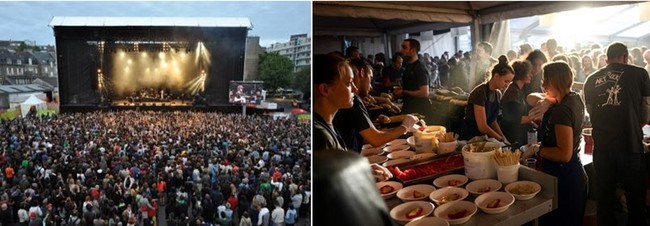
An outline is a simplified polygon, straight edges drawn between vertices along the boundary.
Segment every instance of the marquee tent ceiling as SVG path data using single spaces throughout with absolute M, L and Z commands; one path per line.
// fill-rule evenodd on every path
M 314 26 L 314 35 L 380 36 L 385 33 L 391 35 L 396 34 L 411 33 L 432 30 L 440 30 L 471 25 L 473 18 L 480 18 L 479 22 L 483 24 L 491 23 L 508 19 L 533 16 L 576 9 L 584 7 L 597 7 L 638 3 L 630 1 L 554 1 L 550 2 L 532 1 L 511 2 L 507 1 L 467 1 L 445 2 L 433 1 L 421 2 L 384 1 L 380 2 L 313 2 Z

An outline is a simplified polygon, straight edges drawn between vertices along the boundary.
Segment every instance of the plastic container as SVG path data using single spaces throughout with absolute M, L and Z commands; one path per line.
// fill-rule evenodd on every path
M 492 157 L 495 151 L 481 152 L 468 152 L 469 144 L 462 147 L 462 153 L 464 160 L 465 175 L 469 178 L 473 180 L 480 179 L 494 179 L 497 177 L 496 172 L 496 167 L 497 165 L 495 161 Z M 487 142 L 485 146 L 488 147 L 501 147 L 498 143 L 491 142 Z
M 418 131 L 414 133 L 415 141 L 415 147 L 416 153 L 437 152 L 438 148 L 438 142 L 437 135 L 446 133 L 446 128 L 443 126 L 431 125 L 433 126 L 428 126 L 422 131 Z
M 518 175 L 519 163 L 515 164 L 517 165 L 505 166 L 498 166 L 497 169 L 497 173 L 498 181 L 504 184 L 508 184 L 514 182 L 518 180 Z

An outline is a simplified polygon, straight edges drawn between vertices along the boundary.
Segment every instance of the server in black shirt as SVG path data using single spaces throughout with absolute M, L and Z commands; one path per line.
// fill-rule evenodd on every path
M 578 155 L 580 148 L 581 131 L 585 109 L 584 105 L 579 95 L 570 91 L 573 83 L 573 71 L 566 62 L 554 62 L 544 66 L 542 86 L 546 92 L 548 98 L 553 104 L 544 114 L 540 128 L 542 136 L 540 152 L 542 159 L 542 167 L 544 172 L 558 178 L 558 208 L 540 218 L 540 225 L 582 225 L 584 212 L 587 176 Z
M 365 60 L 359 59 L 351 59 L 351 63 L 353 70 L 354 76 L 353 80 L 354 84 L 357 88 L 354 99 L 353 107 L 339 110 L 334 118 L 333 125 L 340 133 L 347 147 L 358 152 L 361 151 L 364 140 L 373 146 L 378 147 L 388 142 L 398 138 L 405 133 L 412 129 L 418 119 L 412 115 L 407 115 L 403 121 L 402 126 L 397 127 L 384 131 L 376 129 L 371 120 L 367 109 L 360 99 L 368 96 L 370 91 L 370 82 L 372 79 L 372 67 Z
M 614 210 L 616 205 L 615 192 L 617 183 L 622 183 L 625 191 L 628 212 L 627 225 L 646 225 L 644 213 L 646 198 L 646 163 L 642 141 L 643 137 L 642 126 L 649 122 L 650 113 L 648 109 L 650 104 L 650 83 L 647 71 L 643 68 L 627 64 L 628 60 L 628 51 L 626 46 L 619 42 L 613 42 L 607 49 L 607 66 L 595 72 L 587 77 L 584 88 L 586 107 L 590 115 L 591 121 L 593 127 L 592 134 L 594 142 L 594 161 L 595 171 L 598 176 L 596 193 L 597 199 L 597 220 L 599 225 L 616 225 Z
M 330 149 L 347 150 L 343 140 L 332 124 L 333 118 L 339 109 L 348 108 L 353 107 L 353 93 L 357 90 L 352 81 L 353 75 L 351 67 L 346 59 L 332 54 L 327 55 L 314 55 L 313 91 L 314 95 L 313 134 L 313 150 L 318 151 L 326 149 Z

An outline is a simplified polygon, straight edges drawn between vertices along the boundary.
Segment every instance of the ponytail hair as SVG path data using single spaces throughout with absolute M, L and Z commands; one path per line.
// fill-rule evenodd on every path
M 514 74 L 514 70 L 511 65 L 508 64 L 508 58 L 504 55 L 500 55 L 498 59 L 498 64 L 497 64 L 493 67 L 491 71 L 491 75 L 493 76 L 496 74 L 503 76 L 509 73 L 510 73 Z

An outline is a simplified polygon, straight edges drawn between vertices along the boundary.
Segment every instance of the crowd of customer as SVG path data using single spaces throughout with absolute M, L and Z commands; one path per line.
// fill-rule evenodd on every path
M 301 217 L 308 217 L 311 194 L 310 182 L 310 126 L 293 119 L 275 120 L 266 116 L 246 116 L 233 114 L 188 112 L 123 111 L 80 113 L 20 118 L 2 122 L 0 132 L 0 225 L 156 225 L 159 209 L 165 208 L 167 224 L 216 225 L 236 225 L 250 223 L 257 225 L 287 224 L 292 225 Z

